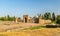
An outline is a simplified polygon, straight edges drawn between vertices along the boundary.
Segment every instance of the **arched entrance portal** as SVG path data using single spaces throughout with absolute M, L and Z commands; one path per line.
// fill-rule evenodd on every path
M 27 23 L 27 18 L 25 18 L 25 23 Z

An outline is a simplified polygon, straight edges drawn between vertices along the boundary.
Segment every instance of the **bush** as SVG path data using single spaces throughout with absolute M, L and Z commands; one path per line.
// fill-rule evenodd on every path
M 46 25 L 46 28 L 57 28 L 57 25 Z
M 60 14 L 58 17 L 57 15 L 56 22 L 58 24 L 60 24 Z

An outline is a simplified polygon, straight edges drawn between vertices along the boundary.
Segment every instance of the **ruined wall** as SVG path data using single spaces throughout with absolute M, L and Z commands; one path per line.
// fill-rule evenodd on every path
M 34 23 L 45 24 L 50 24 L 51 22 L 51 20 L 45 20 L 40 17 L 33 18 L 29 17 L 31 16 L 25 15 L 23 17 L 23 22 L 26 23 Z M 37 18 L 37 19 L 36 20 L 36 18 Z
M 39 24 L 42 24 L 40 25 L 45 24 L 43 25 L 51 24 L 53 22 L 50 20 L 39 19 Z
M 26 23 L 28 22 L 28 15 L 24 15 L 23 18 L 23 22 Z
M 29 16 L 28 15 L 24 15 L 23 18 L 23 22 L 26 23 L 33 23 L 33 19 Z

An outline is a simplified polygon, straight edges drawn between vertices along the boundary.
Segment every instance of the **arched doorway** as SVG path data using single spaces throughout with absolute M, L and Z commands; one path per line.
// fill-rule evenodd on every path
M 27 23 L 27 18 L 25 18 L 25 23 Z

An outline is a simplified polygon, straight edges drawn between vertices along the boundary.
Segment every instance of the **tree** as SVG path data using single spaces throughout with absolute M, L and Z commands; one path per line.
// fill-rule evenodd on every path
M 3 21 L 4 21 L 4 17 L 1 17 L 0 20 Z
M 15 21 L 16 17 L 15 19 L 15 15 L 14 17 L 10 17 L 8 14 L 7 16 L 1 17 L 0 18 L 1 21 Z
M 55 18 L 55 13 L 52 13 L 52 21 L 56 21 L 55 20 L 56 16 Z
M 48 12 L 44 14 L 43 18 L 47 20 L 50 19 L 51 19 L 51 15 L 50 12 Z
M 51 13 L 48 13 L 48 19 L 51 19 Z
M 19 16 L 18 19 L 21 19 Z
M 4 18 L 4 21 L 7 21 L 6 15 Z
M 10 16 L 8 14 L 7 16 L 7 20 L 9 21 L 10 20 Z
M 42 19 L 44 19 L 44 15 L 42 15 Z
M 15 16 L 11 19 L 13 19 L 14 22 L 16 18 Z
M 60 24 L 60 15 L 58 15 L 56 19 L 56 23 L 59 24 Z

